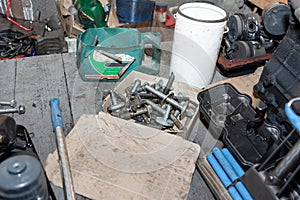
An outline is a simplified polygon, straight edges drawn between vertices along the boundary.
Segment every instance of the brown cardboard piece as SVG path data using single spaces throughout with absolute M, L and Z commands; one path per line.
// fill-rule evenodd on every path
M 69 156 L 76 193 L 94 199 L 186 199 L 188 194 L 192 177 L 195 169 L 195 165 L 200 151 L 199 145 L 192 143 L 174 135 L 168 134 L 162 131 L 113 117 L 110 115 L 102 112 L 97 115 L 82 115 L 78 122 L 66 138 L 67 147 Z M 46 172 L 50 181 L 55 185 L 62 187 L 60 170 L 57 153 L 56 151 L 48 156 L 46 163 Z

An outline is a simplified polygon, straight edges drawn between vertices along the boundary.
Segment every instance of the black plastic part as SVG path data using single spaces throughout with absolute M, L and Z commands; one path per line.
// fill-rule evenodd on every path
M 14 119 L 13 118 L 6 115 L 0 115 L 0 154 L 1 156 L 1 152 L 5 151 L 11 148 L 16 138 L 16 123 Z
M 238 160 L 244 167 L 250 167 L 257 163 L 261 163 L 267 156 L 273 147 L 274 139 L 280 135 L 280 131 L 276 127 L 269 124 L 265 121 L 261 113 L 257 113 L 251 104 L 251 98 L 247 95 L 239 93 L 231 84 L 225 83 L 201 92 L 198 95 L 200 118 L 209 129 L 214 138 L 221 139 Z
M 24 126 L 20 125 L 16 125 L 16 130 L 15 134 L 16 136 L 13 144 L 10 149 L 8 149 L 5 151 L 0 151 L 0 163 L 4 162 L 5 160 L 14 156 L 18 156 L 23 155 L 31 156 L 38 160 L 40 162 L 39 158 L 32 142 L 30 135 Z M 42 168 L 42 174 L 44 174 L 46 181 L 46 186 L 48 190 L 48 200 L 56 200 L 56 198 L 49 181 L 44 170 Z M 4 193 L 7 191 L 2 191 L 0 192 Z M 36 184 L 41 184 L 41 182 L 40 182 Z M 34 200 L 34 197 L 30 198 Z M 21 190 L 20 193 L 22 193 Z
M 254 87 L 254 93 L 262 99 L 266 103 L 278 109 L 284 109 L 284 105 L 290 100 L 295 97 L 300 97 L 300 36 L 299 38 L 300 30 L 300 26 L 297 24 L 290 27 L 286 35 L 279 45 L 274 54 L 272 58 L 265 66 L 262 74 L 258 83 Z M 295 111 L 299 113 L 300 107 L 296 107 Z
M 219 138 L 221 134 L 222 130 L 225 126 L 226 117 L 230 115 L 234 117 L 233 115 L 236 114 L 236 117 L 241 119 L 245 118 L 245 114 L 248 118 L 254 119 L 253 113 L 247 113 L 244 107 L 251 105 L 251 100 L 249 96 L 239 93 L 230 83 L 225 83 L 203 91 L 199 93 L 197 97 L 199 102 L 200 115 L 200 119 L 208 126 L 212 134 L 215 138 Z
M 264 28 L 267 32 L 268 33 L 273 36 L 283 36 L 286 32 L 288 30 L 289 20 L 290 19 L 291 11 L 289 6 L 283 3 L 279 2 L 275 2 L 270 4 L 263 10 L 262 17 L 262 19 L 264 24 Z

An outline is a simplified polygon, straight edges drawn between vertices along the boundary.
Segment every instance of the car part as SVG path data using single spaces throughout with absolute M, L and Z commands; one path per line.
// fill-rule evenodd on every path
M 2 30 L 4 31 L 0 31 L 0 59 L 7 58 L 12 58 L 16 56 L 22 55 L 26 56 L 31 54 L 31 52 L 33 44 L 33 40 L 28 37 L 22 33 L 9 30 Z
M 273 36 L 284 36 L 288 28 L 291 11 L 289 6 L 283 3 L 279 2 L 275 2 L 270 4 L 263 10 L 262 17 L 264 28 L 267 32 Z
M 39 160 L 37 153 L 31 140 L 30 136 L 25 127 L 17 124 L 13 118 L 5 115 L 0 115 L 0 191 L 0 199 L 14 200 L 19 199 L 29 200 L 36 199 L 43 199 L 54 200 L 56 199 L 46 175 Z
M 270 152 L 274 147 L 274 141 L 280 134 L 280 130 L 263 119 L 264 114 L 257 111 L 251 106 L 251 98 L 247 95 L 239 93 L 231 84 L 225 83 L 201 92 L 198 94 L 200 118 L 209 129 L 212 135 L 216 138 L 220 138 L 226 145 L 244 167 L 250 167 L 258 163 L 262 163 L 265 157 L 270 154 Z
M 228 57 L 232 60 L 249 58 L 250 57 L 261 56 L 266 54 L 265 47 L 258 42 L 252 41 L 247 41 L 249 42 L 243 41 L 234 41 L 231 46 L 229 51 L 228 49 L 227 52 L 227 57 Z
M 229 39 L 232 41 L 243 40 L 248 41 L 259 40 L 261 28 L 261 26 L 258 15 L 254 14 L 250 14 L 246 15 L 241 13 L 237 13 L 229 17 L 227 25 L 229 29 Z
M 43 169 L 38 159 L 33 156 L 29 155 L 13 155 L 6 159 L 0 163 L 0 172 L 1 176 L 0 185 L 0 198 L 10 200 L 21 199 L 25 200 L 38 199 L 48 199 L 49 197 L 46 179 L 44 173 Z

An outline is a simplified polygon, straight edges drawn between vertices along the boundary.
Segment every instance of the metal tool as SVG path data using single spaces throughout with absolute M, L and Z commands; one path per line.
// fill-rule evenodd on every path
M 24 114 L 25 112 L 25 106 L 20 105 L 18 108 L 12 108 L 4 109 L 0 109 L 0 114 L 8 114 L 13 113 Z
M 55 130 L 56 134 L 56 139 L 59 158 L 61 166 L 62 178 L 63 182 L 64 194 L 66 200 L 75 200 L 75 196 L 73 183 L 70 165 L 68 155 L 67 149 L 65 141 L 64 128 L 62 117 L 59 105 L 59 99 L 55 98 L 54 98 L 50 100 L 51 115 L 53 130 Z

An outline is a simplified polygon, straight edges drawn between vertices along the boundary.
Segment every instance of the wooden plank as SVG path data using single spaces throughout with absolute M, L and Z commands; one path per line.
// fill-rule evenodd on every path
M 63 61 L 63 65 L 65 70 L 68 89 L 70 98 L 70 102 L 73 118 L 73 122 L 76 123 L 82 114 L 96 114 L 102 110 L 102 94 L 104 90 L 114 89 L 116 82 L 84 82 L 81 78 L 78 72 L 76 65 L 76 60 L 75 53 L 71 53 L 62 55 Z
M 262 9 L 266 8 L 265 7 L 271 3 L 278 2 L 282 2 L 287 4 L 287 0 L 262 0 L 264 1 L 260 0 L 250 0 L 248 1 Z
M 15 77 L 16 61 L 14 58 L 13 60 L 1 61 L 0 64 L 0 93 L 1 95 L 0 100 L 3 101 L 9 101 L 15 98 L 14 96 L 15 84 Z
M 52 126 L 51 119 L 49 101 L 51 98 L 58 97 L 60 100 L 60 105 L 65 126 L 66 132 L 72 129 L 72 124 L 69 103 L 63 68 L 61 55 L 51 55 L 49 56 L 40 56 L 21 59 L 17 60 L 16 86 L 15 93 L 16 99 L 26 106 L 26 114 L 14 117 L 17 121 L 17 122 L 25 126 L 29 132 L 34 132 L 35 135 L 32 139 L 36 148 L 42 163 L 44 163 L 49 153 L 53 152 L 56 148 L 55 135 L 52 130 Z

